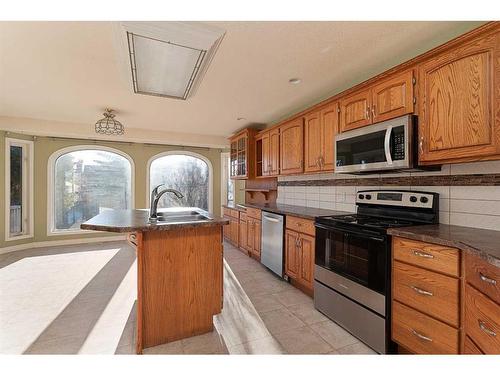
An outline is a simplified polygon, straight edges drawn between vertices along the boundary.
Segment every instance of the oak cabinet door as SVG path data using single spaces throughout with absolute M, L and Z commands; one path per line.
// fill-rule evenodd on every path
M 261 221 L 257 220 L 253 220 L 254 227 L 253 225 L 254 237 L 253 248 L 256 256 L 260 257 L 261 249 Z
M 413 98 L 413 72 L 411 70 L 386 79 L 372 87 L 372 122 L 374 123 L 405 115 L 406 114 L 413 113 L 414 109 Z
M 229 242 L 231 239 L 231 233 L 230 229 L 231 229 L 230 223 L 228 224 L 223 226 L 223 235 L 224 239 L 228 240 Z M 230 220 L 230 217 L 224 216 L 224 218 Z
M 254 229 L 255 231 L 254 225 L 254 221 L 253 219 L 249 219 L 247 223 L 247 230 L 246 237 L 247 245 L 247 249 L 252 252 L 254 251 Z
M 280 132 L 279 128 L 276 128 L 269 131 L 269 164 L 270 166 L 269 175 L 273 176 L 277 176 L 279 174 L 280 162 L 279 164 L 280 156 Z
M 294 174 L 303 172 L 303 119 L 299 118 L 281 126 L 280 129 L 280 174 Z
M 262 144 L 262 175 L 267 177 L 270 173 L 271 164 L 270 153 L 270 138 L 269 133 L 265 133 L 267 134 L 263 135 L 261 140 Z
M 230 229 L 231 240 L 232 244 L 236 247 L 238 247 L 239 242 L 238 239 L 239 235 L 238 220 L 239 219 L 231 218 L 230 225 L 231 228 Z
M 246 250 L 248 246 L 247 243 L 247 221 L 244 221 L 240 220 L 239 223 L 239 247 Z
M 305 118 L 304 132 L 305 134 L 304 139 L 305 143 L 304 154 L 304 168 L 305 172 L 315 172 L 321 170 L 322 138 L 322 132 L 321 115 L 319 111 L 308 114 Z
M 314 274 L 314 265 L 315 243 L 315 238 L 311 236 L 301 234 L 299 238 L 300 254 L 300 282 L 307 287 L 311 289 L 313 288 Z
M 320 162 L 322 171 L 334 171 L 335 150 L 334 148 L 335 142 L 335 135 L 337 134 L 339 123 L 339 118 L 338 103 L 334 103 L 329 105 L 321 111 L 321 149 Z
M 297 243 L 298 239 L 298 234 L 295 232 L 286 229 L 285 249 L 286 247 L 285 256 L 285 272 L 290 278 L 297 279 L 299 275 L 300 271 L 300 267 L 298 249 Z
M 366 90 L 358 92 L 340 100 L 340 130 L 342 132 L 366 126 L 371 124 L 371 89 L 366 89 Z
M 423 164 L 439 164 L 449 162 L 480 160 L 500 154 L 500 116 L 499 111 L 500 90 L 494 88 L 499 87 L 500 53 L 500 32 L 471 42 L 453 50 L 440 54 L 421 65 L 419 69 L 419 95 L 420 99 L 419 112 L 419 161 Z

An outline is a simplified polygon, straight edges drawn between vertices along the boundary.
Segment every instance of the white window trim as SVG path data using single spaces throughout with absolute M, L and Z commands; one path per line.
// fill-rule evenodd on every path
M 132 210 L 135 206 L 135 164 L 133 159 L 126 153 L 117 149 L 110 147 L 94 145 L 79 145 L 62 148 L 51 154 L 48 160 L 47 175 L 47 236 L 59 236 L 74 235 L 95 234 L 95 231 L 78 229 L 79 230 L 73 230 L 55 229 L 54 195 L 55 193 L 54 185 L 55 171 L 55 163 L 59 157 L 70 152 L 90 150 L 105 151 L 112 152 L 125 158 L 129 161 L 131 168 L 131 198 L 130 207 Z
M 206 157 L 200 154 L 193 152 L 182 150 L 175 150 L 171 151 L 168 151 L 156 154 L 149 159 L 147 163 L 146 174 L 146 204 L 148 208 L 150 205 L 150 170 L 152 162 L 159 158 L 166 156 L 173 155 L 185 155 L 195 157 L 204 161 L 208 165 L 209 173 L 209 181 L 208 208 L 208 212 L 212 214 L 213 212 L 213 167 L 211 161 Z
M 34 141 L 11 138 L 5 138 L 5 201 L 6 205 L 5 210 L 5 241 L 13 241 L 31 238 L 34 236 Z M 26 223 L 28 228 L 24 234 L 12 236 L 10 234 L 10 146 L 19 146 L 23 148 L 23 157 L 25 151 L 28 155 L 23 158 L 23 183 L 22 187 L 23 201 L 23 227 L 26 228 Z

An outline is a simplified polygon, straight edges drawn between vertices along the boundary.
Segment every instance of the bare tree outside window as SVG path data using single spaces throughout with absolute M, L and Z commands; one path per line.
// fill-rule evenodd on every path
M 194 156 L 179 154 L 174 154 L 157 158 L 151 163 L 150 170 L 150 192 L 156 186 L 160 184 L 164 184 L 164 188 L 171 188 L 179 190 L 185 198 L 179 199 L 170 194 L 166 194 L 159 200 L 158 208 L 173 207 L 197 207 L 208 211 L 209 187 L 209 167 L 205 161 Z
M 108 209 L 126 209 L 131 207 L 131 164 L 125 157 L 112 152 L 99 150 L 83 150 L 70 152 L 62 155 L 55 161 L 54 188 L 54 198 L 55 230 L 78 230 L 81 223 Z

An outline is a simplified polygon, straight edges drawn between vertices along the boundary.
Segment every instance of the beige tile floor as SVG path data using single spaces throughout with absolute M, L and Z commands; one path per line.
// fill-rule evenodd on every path
M 0 255 L 0 354 L 134 354 L 136 282 L 136 266 L 134 250 L 124 242 L 107 243 L 35 249 Z M 224 307 L 222 313 L 214 317 L 214 332 L 146 349 L 145 354 L 369 354 L 375 352 L 313 308 L 312 299 L 277 277 L 260 264 L 226 243 L 224 253 Z

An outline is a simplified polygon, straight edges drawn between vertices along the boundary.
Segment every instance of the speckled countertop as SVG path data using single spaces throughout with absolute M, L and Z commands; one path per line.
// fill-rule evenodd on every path
M 209 219 L 200 221 L 162 222 L 152 224 L 148 222 L 149 210 L 145 209 L 113 210 L 106 211 L 81 224 L 81 229 L 88 230 L 123 233 L 141 231 L 162 231 L 182 229 L 202 226 L 225 225 L 230 222 L 226 219 L 211 215 L 207 212 L 199 208 L 189 207 L 178 207 L 180 208 L 162 209 L 157 212 L 195 211 Z
M 489 263 L 500 268 L 500 231 L 482 229 L 442 224 L 436 224 L 434 225 L 425 225 L 406 227 L 388 229 L 388 234 L 395 236 L 457 248 L 480 257 Z
M 328 216 L 336 216 L 352 214 L 352 212 L 339 211 L 326 209 L 298 206 L 290 205 L 278 204 L 267 206 L 268 205 L 251 204 L 247 204 L 241 205 L 237 205 L 231 204 L 227 205 L 223 205 L 223 207 L 234 209 L 245 212 L 245 207 L 256 208 L 260 209 L 264 211 L 286 215 L 289 215 L 313 220 L 317 217 Z

